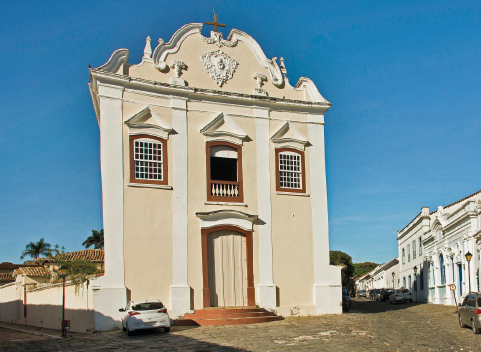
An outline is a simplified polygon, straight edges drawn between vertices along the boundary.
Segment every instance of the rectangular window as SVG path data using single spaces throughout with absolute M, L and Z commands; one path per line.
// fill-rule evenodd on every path
M 408 258 L 408 263 L 411 259 L 410 244 L 409 246 L 408 244 L 407 248 Z
M 406 288 L 406 277 L 403 277 L 403 287 Z
M 420 236 L 418 240 L 419 244 L 419 255 L 422 255 L 422 243 L 421 238 Z
M 166 140 L 148 135 L 134 135 L 130 137 L 130 182 L 134 183 L 155 184 L 167 185 L 167 165 Z
M 402 252 L 402 263 L 405 264 L 405 251 L 403 247 Z
M 416 241 L 414 240 L 412 244 L 413 248 L 413 259 L 417 258 L 416 257 Z
M 408 277 L 408 284 L 409 284 L 408 288 L 411 292 L 412 290 L 412 278 L 410 274 Z
M 276 175 L 277 181 L 276 190 L 280 192 L 306 193 L 305 180 L 305 175 L 304 152 L 289 148 L 280 148 L 276 150 Z
M 420 273 L 420 290 L 424 290 L 424 268 L 421 268 Z

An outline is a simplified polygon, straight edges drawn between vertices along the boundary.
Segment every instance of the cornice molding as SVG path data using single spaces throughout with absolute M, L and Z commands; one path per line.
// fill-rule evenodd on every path
M 243 130 L 226 114 L 221 113 L 199 131 L 205 136 L 206 142 L 217 141 L 225 141 L 232 142 L 239 145 L 243 145 L 243 141 L 247 139 L 247 133 Z M 222 126 L 228 127 L 223 129 L 222 130 Z
M 206 229 L 221 226 L 235 226 L 248 231 L 252 231 L 254 222 L 258 219 L 258 215 L 253 215 L 238 211 L 234 210 L 229 210 L 218 210 L 210 212 L 197 212 L 196 215 L 200 220 L 200 229 Z
M 298 130 L 294 127 L 292 123 L 288 121 L 270 138 L 274 144 L 276 148 L 293 148 L 304 152 L 305 147 L 308 143 L 308 139 Z
M 304 77 L 300 77 L 298 81 L 295 86 L 295 90 L 304 90 L 308 93 L 309 97 L 312 101 L 329 103 L 319 92 L 316 86 L 313 81 L 308 78 Z
M 147 107 L 124 122 L 129 128 L 129 135 L 147 134 L 159 137 L 164 139 L 168 139 L 170 133 L 172 133 L 173 129 L 168 123 L 149 106 Z M 154 124 L 141 122 L 143 119 L 151 117 L 156 123 Z

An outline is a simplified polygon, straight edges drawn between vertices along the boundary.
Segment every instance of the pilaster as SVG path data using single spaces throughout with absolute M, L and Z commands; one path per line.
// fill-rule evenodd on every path
M 259 219 L 263 221 L 257 226 L 259 239 L 259 269 L 260 281 L 258 287 L 258 301 L 261 307 L 271 310 L 276 310 L 276 287 L 273 280 L 273 255 L 272 232 L 272 217 L 270 165 L 269 124 L 269 109 L 256 108 L 255 111 L 257 158 L 257 186 Z
M 187 99 L 178 97 L 172 97 L 172 126 L 176 134 L 172 136 L 173 158 L 173 179 L 172 183 L 173 189 L 173 279 L 171 290 L 172 318 L 176 318 L 185 314 L 191 310 L 191 299 L 190 288 L 188 284 L 188 191 L 188 177 L 187 132 L 187 112 L 186 107 Z

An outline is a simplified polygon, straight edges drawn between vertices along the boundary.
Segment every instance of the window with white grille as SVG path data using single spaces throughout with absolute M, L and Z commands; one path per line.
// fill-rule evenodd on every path
M 301 155 L 293 152 L 282 152 L 278 154 L 279 160 L 279 182 L 281 188 L 300 189 L 302 188 L 302 172 Z
M 144 139 L 134 140 L 134 171 L 135 179 L 152 180 L 163 181 L 163 144 L 157 141 Z

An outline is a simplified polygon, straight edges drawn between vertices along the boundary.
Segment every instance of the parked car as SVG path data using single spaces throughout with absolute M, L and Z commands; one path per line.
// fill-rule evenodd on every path
M 162 302 L 158 300 L 140 300 L 138 301 L 131 301 L 128 303 L 126 308 L 119 309 L 120 312 L 125 312 L 122 317 L 122 327 L 124 331 L 127 331 L 128 336 L 131 336 L 135 330 L 146 329 L 163 328 L 165 332 L 170 332 L 170 318 Z
M 402 291 L 403 293 L 405 303 L 406 302 L 411 302 L 413 301 L 412 297 L 412 293 L 407 289 L 403 289 Z
M 479 334 L 481 331 L 481 293 L 471 293 L 466 296 L 462 304 L 459 304 L 458 317 L 459 323 L 462 328 L 469 326 L 473 329 L 474 334 Z
M 357 294 L 357 297 L 360 298 L 362 297 L 367 298 L 367 292 L 364 290 L 359 290 Z
M 380 295 L 380 301 L 384 302 L 389 300 L 390 295 L 395 291 L 392 289 L 385 289 L 387 288 L 383 289 Z
M 400 302 L 404 302 L 404 299 L 403 290 L 399 289 L 395 289 L 391 295 L 389 297 L 390 303 L 392 303 L 396 304 Z
M 351 305 L 351 298 L 349 292 L 346 290 L 342 290 L 342 304 L 343 310 L 347 311 L 350 309 Z

